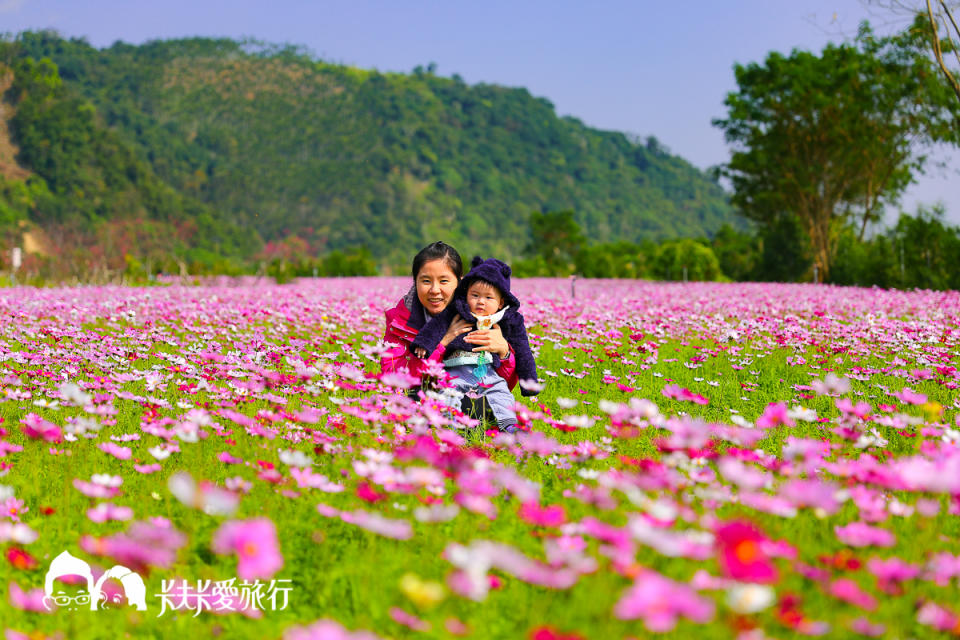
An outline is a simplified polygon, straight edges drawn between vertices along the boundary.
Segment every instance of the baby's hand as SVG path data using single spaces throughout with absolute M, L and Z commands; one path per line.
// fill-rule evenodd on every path
M 424 359 L 427 355 L 426 350 L 420 347 L 416 347 L 414 350 L 415 355 L 419 358 Z

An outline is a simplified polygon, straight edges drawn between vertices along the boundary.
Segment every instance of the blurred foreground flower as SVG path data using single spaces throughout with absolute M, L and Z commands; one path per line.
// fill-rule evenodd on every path
M 777 570 L 768 557 L 763 545 L 769 541 L 754 525 L 745 521 L 733 521 L 720 526 L 716 531 L 716 541 L 720 554 L 720 563 L 725 575 L 740 581 L 759 583 L 772 583 L 777 581 Z
M 278 546 L 275 526 L 269 518 L 243 521 L 226 521 L 214 534 L 212 549 L 219 554 L 237 553 L 238 559 L 238 576 L 245 580 L 258 579 L 270 579 L 283 565 L 283 559 Z
M 172 494 L 187 506 L 199 509 L 210 515 L 231 515 L 235 512 L 240 499 L 235 493 L 218 487 L 208 482 L 202 482 L 198 485 L 189 473 L 180 471 L 169 478 L 168 486 Z
M 614 606 L 614 615 L 620 620 L 644 619 L 645 626 L 651 631 L 664 632 L 672 630 L 675 626 L 678 618 L 682 616 L 699 623 L 709 622 L 714 616 L 714 605 L 711 600 L 701 597 L 689 586 L 669 579 L 652 570 L 644 570 L 636 578 L 634 583 Z
M 746 583 L 748 584 L 737 584 L 729 588 L 726 593 L 726 601 L 731 610 L 739 614 L 751 614 L 764 610 L 775 602 L 775 592 L 771 587 L 764 585 Z
M 400 588 L 404 595 L 409 599 L 418 607 L 422 609 L 428 609 L 434 607 L 446 597 L 446 591 L 444 587 L 441 583 L 430 581 L 423 581 L 416 574 L 408 573 L 401 578 L 400 584 Z
M 350 632 L 335 621 L 329 620 L 320 620 L 308 626 L 294 626 L 287 629 L 283 635 L 283 640 L 380 640 L 378 635 L 365 631 Z

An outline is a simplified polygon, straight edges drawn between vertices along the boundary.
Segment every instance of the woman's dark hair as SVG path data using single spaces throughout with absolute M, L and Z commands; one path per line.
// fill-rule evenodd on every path
M 424 264 L 436 260 L 443 260 L 451 270 L 459 281 L 462 276 L 463 270 L 462 258 L 456 249 L 449 245 L 441 241 L 436 241 L 426 246 L 414 257 L 412 265 L 412 276 L 415 281 Z

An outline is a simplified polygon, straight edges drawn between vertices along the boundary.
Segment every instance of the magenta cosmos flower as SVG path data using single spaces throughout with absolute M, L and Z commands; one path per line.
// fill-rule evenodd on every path
M 772 583 L 777 581 L 777 571 L 766 552 L 770 541 L 752 524 L 745 521 L 734 521 L 723 524 L 715 532 L 720 564 L 725 575 L 736 580 L 758 583 Z
M 275 526 L 270 519 L 256 519 L 243 521 L 226 521 L 213 536 L 212 549 L 219 554 L 237 553 L 238 559 L 238 576 L 244 580 L 257 579 L 270 579 L 283 565 L 283 559 L 278 546 Z

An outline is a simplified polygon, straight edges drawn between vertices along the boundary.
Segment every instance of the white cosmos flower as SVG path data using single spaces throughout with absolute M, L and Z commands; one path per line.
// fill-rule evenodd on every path
M 161 461 L 166 459 L 170 456 L 172 452 L 164 447 L 160 446 L 156 446 L 148 449 L 148 452 L 156 459 Z
M 300 468 L 312 466 L 313 462 L 311 458 L 301 451 L 297 450 L 285 450 L 279 450 L 279 457 L 280 461 L 289 466 L 302 467 Z
M 623 406 L 622 404 L 606 400 L 607 399 L 601 399 L 598 405 L 600 410 L 609 415 L 614 414 L 621 410 Z
M 564 416 L 563 421 L 566 424 L 573 427 L 584 429 L 592 427 L 597 420 L 587 415 L 573 415 L 571 416 Z
M 788 411 L 788 417 L 795 420 L 800 420 L 806 422 L 815 422 L 817 419 L 817 413 L 814 409 L 810 409 L 797 405 Z
M 95 484 L 107 487 L 118 487 L 122 485 L 123 481 L 122 477 L 108 474 L 92 474 L 91 481 Z
M 171 476 L 168 482 L 168 487 L 177 499 L 187 506 L 199 509 L 210 515 L 232 515 L 236 510 L 240 499 L 235 493 L 213 485 L 205 484 L 198 486 L 189 473 L 182 471 Z
M 30 544 L 36 540 L 39 534 L 28 526 L 22 523 L 5 522 L 0 522 L 0 543 L 9 541 L 13 541 L 22 544 Z
M 753 424 L 738 414 L 732 414 L 731 417 L 731 422 L 740 427 L 747 428 L 753 428 Z
M 520 380 L 519 384 L 521 388 L 535 393 L 539 393 L 544 389 L 544 385 L 538 381 L 534 380 Z
M 775 591 L 767 585 L 753 584 L 737 584 L 727 590 L 727 605 L 735 612 L 741 614 L 752 614 L 768 608 L 775 601 Z
M 92 396 L 82 391 L 79 386 L 71 382 L 63 382 L 59 387 L 59 392 L 62 398 L 78 406 L 84 406 L 92 402 Z

